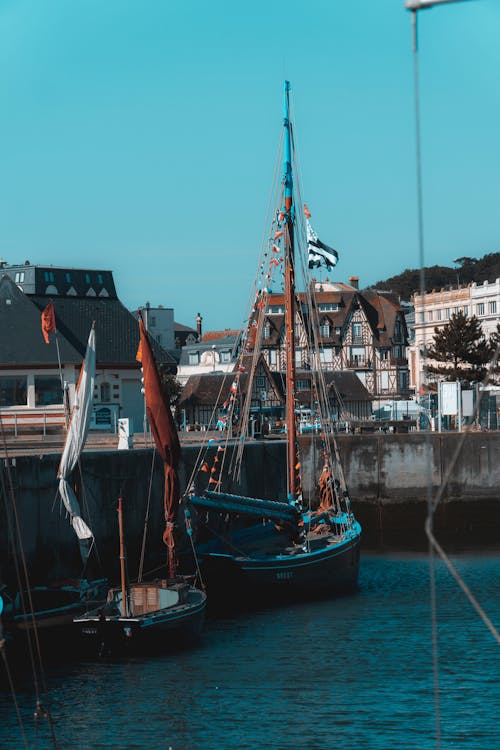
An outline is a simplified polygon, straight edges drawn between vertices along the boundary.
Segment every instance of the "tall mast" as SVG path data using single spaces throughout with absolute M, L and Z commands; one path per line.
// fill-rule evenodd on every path
M 298 464 L 295 409 L 295 383 L 296 379 L 295 370 L 295 270 L 294 243 L 294 228 L 293 223 L 294 217 L 291 138 L 289 114 L 289 97 L 290 83 L 285 80 L 284 89 L 284 203 L 285 289 L 286 393 L 288 490 L 289 496 L 292 501 L 296 499 L 300 492 L 300 478 Z

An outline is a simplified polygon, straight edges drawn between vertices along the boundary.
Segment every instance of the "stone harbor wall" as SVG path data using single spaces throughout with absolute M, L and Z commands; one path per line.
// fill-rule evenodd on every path
M 436 498 L 447 479 L 435 518 L 435 528 L 439 538 L 455 547 L 498 547 L 500 520 L 500 432 L 485 432 L 466 435 L 449 434 L 339 435 L 338 440 L 353 508 L 363 527 L 364 549 L 424 550 L 426 542 L 423 529 L 429 498 Z M 144 571 L 150 574 L 165 562 L 165 549 L 161 540 L 163 528 L 163 480 L 161 463 L 150 449 L 83 453 L 76 481 L 84 518 L 88 520 L 95 535 L 100 566 L 93 552 L 91 575 L 102 569 L 111 579 L 117 579 L 119 569 L 118 550 L 117 497 L 123 496 L 129 574 L 133 578 L 137 576 L 146 512 L 149 502 L 149 511 L 145 550 Z M 60 456 L 54 452 L 44 455 L 11 457 L 2 462 L 3 477 L 0 507 L 0 581 L 9 581 L 13 574 L 13 555 L 16 523 L 15 508 L 32 583 L 79 575 L 82 571 L 77 540 L 58 497 L 56 475 Z M 286 498 L 285 445 L 282 441 L 264 440 L 249 446 L 242 470 L 241 494 L 273 499 Z M 314 495 L 314 470 L 321 467 L 321 448 L 319 439 L 304 436 L 300 438 L 306 500 Z M 181 488 L 187 487 L 199 447 L 191 445 L 183 448 L 180 470 Z

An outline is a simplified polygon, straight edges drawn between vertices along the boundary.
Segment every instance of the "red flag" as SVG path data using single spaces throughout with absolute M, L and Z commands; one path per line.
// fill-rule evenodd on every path
M 51 300 L 42 312 L 41 317 L 41 323 L 42 333 L 46 344 L 50 344 L 49 334 L 50 333 L 56 330 L 55 313 L 53 303 Z

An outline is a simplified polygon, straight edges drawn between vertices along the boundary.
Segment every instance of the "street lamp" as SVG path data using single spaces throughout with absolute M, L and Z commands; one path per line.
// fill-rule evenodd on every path
M 420 282 L 420 297 L 422 301 L 422 307 L 425 311 L 425 263 L 424 242 L 423 197 L 421 155 L 420 110 L 419 83 L 418 54 L 418 42 L 417 19 L 418 11 L 429 9 L 435 6 L 455 2 L 461 2 L 465 0 L 406 0 L 405 7 L 411 12 L 412 20 L 412 30 L 414 73 L 415 124 L 416 165 L 417 199 L 418 242 L 419 252 Z M 424 382 L 427 382 L 426 364 L 424 360 L 422 369 Z M 423 332 L 424 338 L 423 342 L 425 347 L 425 327 Z
M 415 121 L 417 196 L 418 232 L 420 271 L 420 293 L 423 305 L 425 308 L 425 277 L 422 186 L 421 161 L 420 115 L 419 92 L 417 15 L 419 11 L 452 2 L 458 2 L 462 0 L 406 0 L 405 7 L 411 12 L 412 24 L 414 71 Z M 431 602 L 433 642 L 433 658 L 435 701 L 435 724 L 437 747 L 441 747 L 441 738 L 439 692 L 438 651 L 437 638 L 436 611 L 435 577 L 433 557 L 431 553 L 430 558 Z M 430 544 L 430 552 L 435 550 L 435 540 L 433 536 L 433 520 L 434 506 L 431 489 L 431 480 L 428 484 L 427 500 L 428 510 L 426 525 L 426 531 Z M 423 374 L 427 382 L 426 364 L 424 359 Z M 425 344 L 425 326 L 423 344 Z

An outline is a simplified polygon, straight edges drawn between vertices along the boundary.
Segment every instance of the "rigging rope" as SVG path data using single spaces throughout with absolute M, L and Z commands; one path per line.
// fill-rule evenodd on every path
M 22 538 L 21 529 L 9 459 L 9 454 L 3 422 L 0 414 L 0 431 L 6 457 L 5 464 L 5 469 L 7 476 L 8 494 L 3 470 L 0 471 L 0 481 L 5 504 L 9 532 L 12 542 L 13 555 L 23 615 L 27 624 L 28 624 L 28 609 L 25 603 L 24 595 L 26 594 L 28 600 L 31 623 L 31 630 L 29 624 L 26 630 L 37 707 L 42 705 L 41 700 L 41 694 L 45 696 L 48 706 L 48 694 L 37 626 L 34 610 L 27 564 Z M 48 709 L 45 713 L 54 748 L 58 748 L 51 713 Z M 12 520 L 10 515 L 8 501 L 10 495 L 10 505 L 14 518 L 14 524 L 15 534 L 12 528 Z M 19 564 L 15 541 L 16 539 L 21 561 L 21 567 Z

